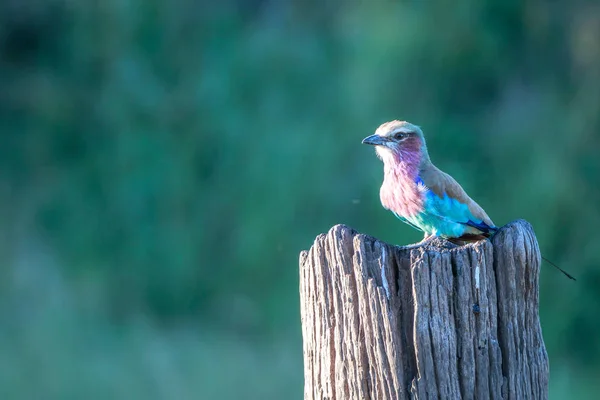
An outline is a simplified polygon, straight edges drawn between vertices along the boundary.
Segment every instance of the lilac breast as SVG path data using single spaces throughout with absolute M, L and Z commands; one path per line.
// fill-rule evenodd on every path
M 412 217 L 422 211 L 424 200 L 424 194 L 417 185 L 418 175 L 419 156 L 418 152 L 401 152 L 395 155 L 394 162 L 384 164 L 384 180 L 380 190 L 380 197 L 382 205 L 386 208 L 404 217 Z
M 397 176 L 388 176 L 387 173 L 380 190 L 380 197 L 382 205 L 386 208 L 404 217 L 411 217 L 419 213 L 423 208 L 423 196 L 422 192 L 418 190 L 417 184 L 412 180 Z

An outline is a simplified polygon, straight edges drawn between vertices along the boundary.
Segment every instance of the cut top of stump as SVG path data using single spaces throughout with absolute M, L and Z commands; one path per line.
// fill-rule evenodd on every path
M 336 225 L 325 235 L 318 235 L 311 249 L 300 254 L 300 284 L 305 384 L 305 399 L 326 399 L 489 398 L 548 398 L 548 359 L 542 336 L 538 312 L 539 249 L 531 224 L 519 219 L 503 228 L 493 238 L 459 247 L 439 238 L 412 248 L 387 244 L 343 225 Z

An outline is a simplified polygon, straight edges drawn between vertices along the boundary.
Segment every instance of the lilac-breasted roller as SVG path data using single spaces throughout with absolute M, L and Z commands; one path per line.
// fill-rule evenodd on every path
M 487 214 L 475 201 L 471 199 L 457 181 L 431 163 L 423 133 L 419 127 L 405 121 L 394 120 L 381 125 L 374 134 L 363 139 L 362 143 L 375 146 L 377 154 L 384 164 L 384 179 L 380 191 L 381 204 L 393 213 L 402 221 L 425 233 L 425 240 L 434 236 L 444 237 L 451 240 L 468 241 L 483 239 L 488 237 L 498 230 Z M 542 257 L 570 278 L 575 279 L 564 270 Z
M 430 161 L 424 136 L 420 128 L 408 122 L 395 120 L 381 125 L 374 134 L 365 138 L 362 143 L 375 146 L 377 154 L 384 164 L 384 179 L 380 191 L 380 198 L 383 206 L 394 213 L 400 220 L 424 232 L 426 238 L 433 236 L 471 240 L 482 239 L 489 236 L 498 229 L 480 206 L 468 196 L 461 186 L 449 175 L 440 170 Z

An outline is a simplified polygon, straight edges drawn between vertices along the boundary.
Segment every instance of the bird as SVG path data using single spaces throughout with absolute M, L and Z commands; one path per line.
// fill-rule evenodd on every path
M 380 192 L 380 199 L 383 207 L 391 211 L 397 218 L 424 233 L 423 243 L 435 237 L 441 237 L 457 244 L 487 239 L 499 230 L 481 206 L 472 199 L 455 179 L 435 166 L 431 161 L 423 132 L 420 127 L 406 121 L 394 120 L 379 125 L 374 134 L 363 139 L 361 143 L 374 146 L 378 157 L 384 162 L 384 177 Z M 542 256 L 542 258 L 575 281 L 575 278 Z
M 383 207 L 391 211 L 399 219 L 424 233 L 424 241 L 434 237 L 467 241 L 480 240 L 491 236 L 498 229 L 487 214 L 465 191 L 455 179 L 435 166 L 430 160 L 424 135 L 420 127 L 406 121 L 393 120 L 380 125 L 374 134 L 363 139 L 362 143 L 375 146 L 376 152 L 384 165 L 384 179 L 380 191 L 380 199 Z

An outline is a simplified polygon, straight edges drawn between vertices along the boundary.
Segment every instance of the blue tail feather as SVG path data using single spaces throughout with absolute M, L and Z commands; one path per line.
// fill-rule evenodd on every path
M 463 224 L 477 229 L 485 233 L 493 233 L 500 229 L 494 226 L 490 226 L 483 222 L 477 223 L 471 220 L 469 220 Z

